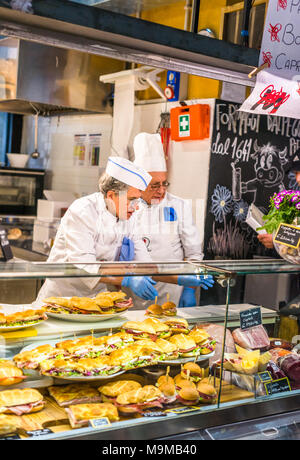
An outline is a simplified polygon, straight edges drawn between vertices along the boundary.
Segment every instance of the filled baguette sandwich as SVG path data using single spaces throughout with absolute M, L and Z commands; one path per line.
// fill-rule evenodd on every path
M 46 314 L 46 308 L 41 308 L 39 309 L 31 309 L 22 311 L 7 315 L 0 313 L 0 327 L 12 327 L 33 324 L 33 325 L 39 322 L 48 318 Z
M 161 391 L 156 387 L 152 385 L 147 385 L 141 388 L 124 393 L 118 396 L 115 403 L 118 410 L 122 415 L 127 415 L 132 414 L 139 413 L 151 408 L 163 408 L 164 397 Z
M 198 328 L 197 329 L 193 329 L 188 335 L 188 337 L 192 338 L 200 349 L 200 354 L 209 354 L 213 352 L 215 350 L 216 346 L 216 341 L 208 334 L 206 330 Z
M 132 335 L 133 336 L 135 340 L 145 339 L 146 338 L 150 339 L 154 341 L 157 339 L 157 335 L 153 325 L 143 322 L 127 321 L 129 322 L 124 323 L 121 328 L 121 332 L 125 332 Z
M 13 360 L 16 364 L 18 368 L 31 369 L 37 369 L 42 361 L 49 359 L 52 359 L 60 357 L 64 357 L 66 353 L 64 351 L 51 346 L 47 344 L 43 345 L 37 347 L 32 350 L 25 351 L 21 352 L 13 357 Z
M 168 325 L 167 324 L 162 322 L 157 319 L 153 318 L 149 318 L 145 320 L 142 323 L 150 326 L 154 329 L 157 338 L 165 339 L 171 336 L 171 331 Z
M 16 384 L 22 382 L 27 377 L 23 375 L 23 374 L 22 370 L 17 367 L 13 362 L 6 360 L 0 360 L 0 386 L 8 386 Z
M 81 377 L 81 376 L 90 377 L 98 376 L 105 375 L 103 376 L 111 375 L 119 371 L 121 367 L 112 363 L 111 358 L 107 356 L 103 356 L 98 358 L 83 358 L 78 360 L 68 359 L 54 359 L 46 360 L 40 363 L 40 371 L 42 375 L 46 375 L 54 377 L 59 377 L 64 378 L 76 376 Z
M 0 394 L 0 413 L 9 414 L 14 414 L 19 416 L 25 414 L 37 412 L 43 409 L 45 405 L 45 401 L 39 391 L 29 388 L 24 389 L 17 389 L 1 391 Z

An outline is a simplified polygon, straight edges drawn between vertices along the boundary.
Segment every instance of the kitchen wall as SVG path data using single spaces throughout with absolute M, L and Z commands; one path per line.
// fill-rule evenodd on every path
M 110 143 L 112 124 L 112 117 L 108 115 L 77 115 L 68 116 L 41 118 L 39 122 L 38 139 L 38 149 L 42 155 L 40 160 L 31 160 L 29 167 L 44 167 L 52 173 L 52 189 L 60 191 L 73 191 L 79 196 L 95 192 L 97 188 L 98 177 L 102 170 L 97 167 L 81 167 L 73 165 L 74 134 L 94 134 L 101 133 L 100 168 L 104 168 L 110 152 Z M 172 142 L 169 157 L 169 180 L 171 184 L 169 191 L 174 194 L 192 201 L 194 216 L 200 232 L 203 238 L 205 206 L 207 196 L 209 164 L 210 154 L 210 138 L 202 141 L 194 141 Z M 152 133 L 156 132 L 160 121 L 160 114 L 178 105 L 177 103 L 155 103 L 155 104 L 135 105 L 135 115 L 131 139 L 131 145 L 136 134 L 143 131 Z M 34 149 L 33 141 L 34 137 L 34 122 L 33 117 L 25 117 L 21 153 L 32 152 Z M 211 108 L 211 128 L 215 99 L 189 101 L 193 104 L 198 102 L 209 104 Z M 133 152 L 130 148 L 130 159 L 133 159 Z

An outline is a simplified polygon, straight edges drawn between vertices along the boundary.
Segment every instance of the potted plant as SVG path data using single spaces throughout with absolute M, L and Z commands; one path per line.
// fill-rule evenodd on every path
M 274 241 L 279 225 L 282 223 L 295 226 L 300 228 L 300 191 L 290 190 L 285 190 L 273 195 L 270 200 L 270 209 L 268 214 L 262 218 L 265 222 L 265 224 L 257 230 L 264 229 L 268 233 L 273 235 L 274 246 L 279 255 L 291 263 L 300 264 L 300 246 L 299 249 L 292 248 L 280 243 Z

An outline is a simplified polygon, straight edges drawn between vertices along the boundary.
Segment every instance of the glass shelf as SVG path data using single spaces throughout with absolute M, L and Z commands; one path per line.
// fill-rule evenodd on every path
M 106 277 L 116 277 L 146 275 L 151 276 L 161 276 L 207 274 L 224 278 L 233 278 L 240 275 L 253 274 L 267 274 L 300 273 L 300 265 L 294 265 L 280 259 L 272 259 L 270 260 L 243 260 L 231 261 L 225 260 L 215 261 L 208 261 L 164 262 L 149 263 L 137 262 L 112 262 L 90 263 L 58 263 L 36 262 L 0 262 L 0 279 L 33 279 L 56 278 L 85 277 L 93 277 L 97 276 Z

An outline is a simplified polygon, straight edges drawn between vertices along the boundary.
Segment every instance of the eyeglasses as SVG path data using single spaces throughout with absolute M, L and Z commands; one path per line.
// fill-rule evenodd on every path
M 163 181 L 165 182 L 151 184 L 150 187 L 151 190 L 157 190 L 161 187 L 164 188 L 168 188 L 170 185 L 171 184 L 167 181 Z

